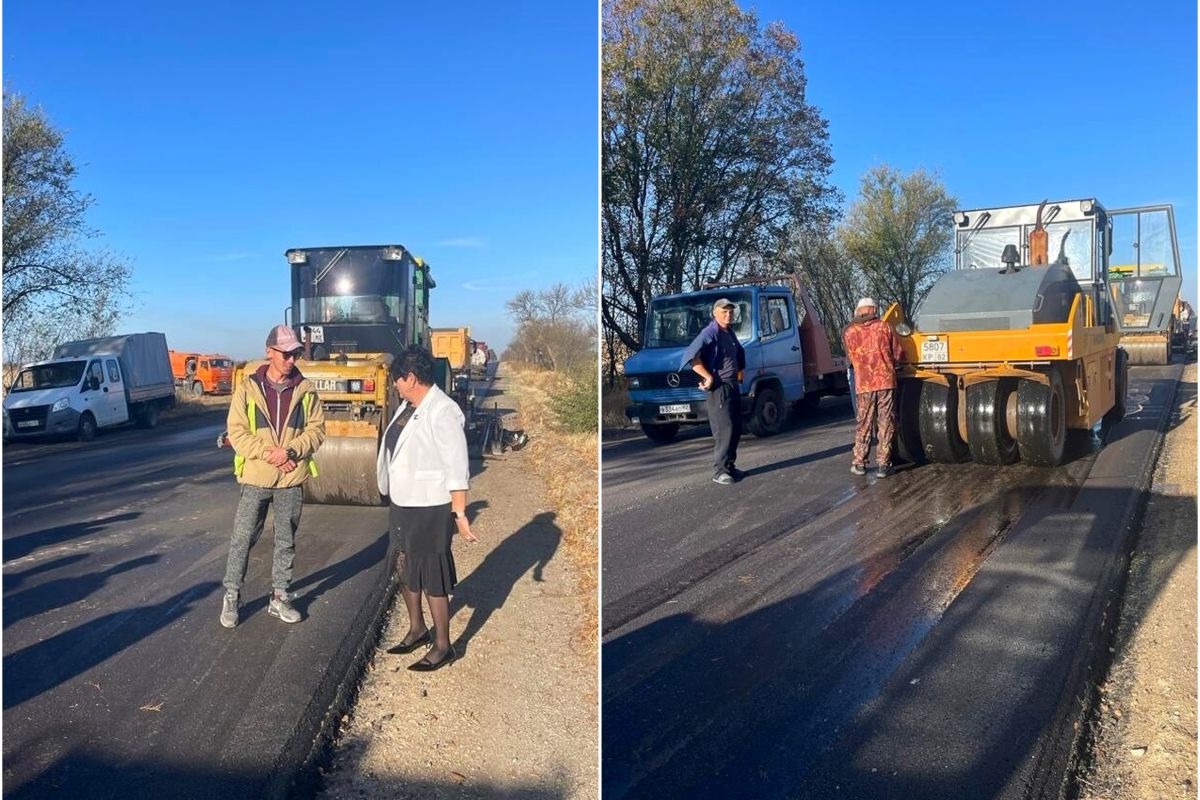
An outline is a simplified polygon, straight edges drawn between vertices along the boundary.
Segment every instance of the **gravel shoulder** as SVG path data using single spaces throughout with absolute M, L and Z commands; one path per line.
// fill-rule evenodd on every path
M 1086 769 L 1077 778 L 1078 796 L 1086 800 L 1167 800 L 1196 797 L 1197 749 L 1197 479 L 1196 362 L 1185 366 L 1176 400 L 1176 409 L 1156 467 L 1153 489 L 1131 561 L 1114 647 L 1114 662 L 1100 690 L 1101 702 L 1090 734 L 1091 745 Z
M 586 585 L 563 551 L 559 515 L 546 500 L 546 487 L 525 464 L 528 450 L 486 458 L 483 471 L 472 480 L 470 501 L 478 543 L 454 541 L 460 583 L 451 601 L 451 636 L 461 657 L 453 665 L 432 673 L 419 674 L 406 670 L 424 651 L 401 657 L 384 652 L 407 631 L 407 615 L 398 593 L 381 642 L 368 666 L 354 709 L 345 719 L 318 799 L 339 800 L 354 798 L 476 798 L 515 797 L 593 800 L 598 797 L 598 687 L 594 647 L 580 641 L 579 629 L 586 624 Z M 510 395 L 489 396 L 488 402 L 511 408 L 516 404 Z

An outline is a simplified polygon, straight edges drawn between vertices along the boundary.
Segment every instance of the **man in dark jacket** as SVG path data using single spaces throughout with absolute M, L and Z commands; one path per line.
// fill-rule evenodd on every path
M 858 302 L 853 319 L 843 334 L 845 350 L 853 368 L 856 399 L 856 427 L 850 473 L 864 475 L 873 433 L 878 441 L 878 478 L 888 477 L 892 473 L 891 456 L 895 431 L 894 393 L 897 385 L 895 367 L 903 352 L 892 328 L 880 319 L 874 299 L 865 297 Z
M 745 351 L 731 328 L 736 304 L 722 297 L 713 306 L 713 320 L 697 336 L 685 352 L 681 364 L 681 370 L 689 366 L 700 378 L 700 387 L 707 392 L 706 401 L 707 414 L 714 441 L 714 482 L 728 486 L 744 475 L 735 466 L 737 448 L 741 434 L 742 420 L 739 384 L 745 367 Z

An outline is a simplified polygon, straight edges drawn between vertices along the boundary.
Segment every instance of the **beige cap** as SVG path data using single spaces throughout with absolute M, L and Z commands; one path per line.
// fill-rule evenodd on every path
M 736 308 L 737 304 L 726 298 L 721 298 L 715 302 L 712 308 L 713 315 L 721 308 L 730 307 Z
M 876 301 L 869 297 L 864 297 L 859 300 L 855 309 L 855 313 L 866 307 L 876 308 Z
M 266 340 L 266 346 L 286 353 L 302 349 L 303 346 L 290 327 L 283 325 L 276 325 L 269 333 Z

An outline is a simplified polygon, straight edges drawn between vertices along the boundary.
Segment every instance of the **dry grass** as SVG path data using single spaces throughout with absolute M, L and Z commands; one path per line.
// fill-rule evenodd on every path
M 512 397 L 518 409 L 517 427 L 524 429 L 531 439 L 524 453 L 534 471 L 546 484 L 550 501 L 556 513 L 556 521 L 563 534 L 563 546 L 576 571 L 580 592 L 585 604 L 585 622 L 579 636 L 591 654 L 597 649 L 598 611 L 598 561 L 599 529 L 598 435 L 595 431 L 584 433 L 565 433 L 557 428 L 556 400 L 570 388 L 569 379 L 557 373 L 520 366 L 506 366 L 504 391 Z
M 602 424 L 604 428 L 625 428 L 630 427 L 629 419 L 625 415 L 625 409 L 629 402 L 628 392 L 623 388 L 603 386 L 601 396 Z
M 198 397 L 190 393 L 176 390 L 176 407 L 163 413 L 163 417 L 177 417 L 190 416 L 210 411 L 215 408 L 227 408 L 230 402 L 231 395 L 206 395 Z

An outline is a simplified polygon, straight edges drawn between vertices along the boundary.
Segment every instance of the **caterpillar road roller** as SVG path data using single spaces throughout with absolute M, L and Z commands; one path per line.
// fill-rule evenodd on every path
M 377 505 L 383 502 L 376 485 L 376 455 L 382 430 L 400 403 L 386 375 L 393 352 L 412 343 L 430 347 L 429 291 L 436 286 L 427 264 L 400 245 L 293 248 L 284 253 L 291 270 L 291 306 L 284 318 L 304 344 L 304 354 L 297 362 L 298 369 L 315 384 L 324 404 L 326 439 L 316 455 L 319 474 L 304 483 L 306 501 L 328 504 Z M 235 382 L 265 362 L 253 360 L 238 369 Z
M 941 276 L 910 318 L 895 304 L 883 316 L 898 332 L 904 354 L 899 370 L 897 444 L 900 457 L 913 461 L 960 462 L 968 460 L 997 465 L 1019 461 L 1043 467 L 1062 463 L 1067 433 L 1124 417 L 1128 369 L 1108 282 L 1114 218 L 1094 198 L 1008 207 L 955 212 L 955 268 Z
M 1172 334 L 1177 325 L 1182 274 L 1172 206 L 1160 205 L 1129 209 L 1120 209 L 1108 212 L 1113 221 L 1113 240 L 1108 277 L 1115 308 L 1117 324 L 1121 332 L 1121 346 L 1127 351 L 1130 363 L 1136 365 L 1167 365 L 1172 353 Z

